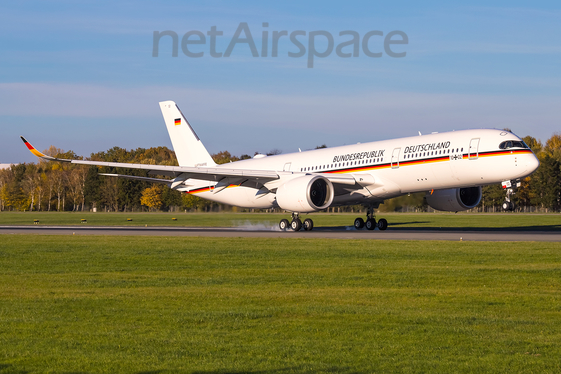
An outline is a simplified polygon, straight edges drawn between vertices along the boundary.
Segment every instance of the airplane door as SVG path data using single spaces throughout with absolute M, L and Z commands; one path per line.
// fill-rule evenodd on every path
M 478 157 L 478 147 L 480 140 L 480 138 L 475 138 L 470 141 L 470 143 L 468 157 L 468 159 L 472 160 L 473 159 L 477 159 Z
M 395 148 L 393 151 L 391 161 L 391 168 L 396 169 L 394 168 L 399 168 L 399 157 L 401 148 Z
M 291 163 L 286 163 L 283 168 L 283 171 L 290 171 L 291 167 Z

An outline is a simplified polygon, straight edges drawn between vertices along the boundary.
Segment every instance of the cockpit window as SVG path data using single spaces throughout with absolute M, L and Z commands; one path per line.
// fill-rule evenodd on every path
M 511 140 L 507 141 L 505 141 L 500 144 L 499 147 L 501 149 L 520 148 L 529 148 L 523 141 Z

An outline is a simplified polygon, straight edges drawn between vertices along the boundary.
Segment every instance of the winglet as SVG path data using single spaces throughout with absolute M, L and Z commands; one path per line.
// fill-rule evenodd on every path
M 44 154 L 39 151 L 34 147 L 22 136 L 20 136 L 20 137 L 31 153 L 40 158 L 51 161 L 59 161 L 70 162 L 71 160 L 55 158 Z

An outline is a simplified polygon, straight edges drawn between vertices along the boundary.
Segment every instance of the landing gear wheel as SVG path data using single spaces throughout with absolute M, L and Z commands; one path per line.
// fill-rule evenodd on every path
M 388 224 L 386 219 L 380 219 L 378 222 L 378 226 L 379 230 L 383 231 L 387 229 Z
M 363 219 L 359 217 L 355 219 L 354 224 L 355 229 L 357 229 L 358 230 L 363 228 L 365 223 Z
M 299 231 L 302 227 L 302 223 L 300 219 L 295 219 L 293 220 L 292 220 L 291 224 L 290 224 L 293 231 Z
M 305 231 L 310 231 L 312 230 L 314 225 L 312 220 L 308 218 L 309 219 L 305 219 L 303 223 L 303 227 Z
M 366 222 L 366 229 L 369 230 L 374 230 L 376 226 L 376 220 L 373 218 L 368 218 Z
M 506 201 L 502 203 L 503 210 L 508 211 L 513 211 L 514 209 L 514 205 L 513 203 L 509 201 Z
M 289 221 L 286 219 L 282 219 L 279 224 L 279 227 L 281 231 L 286 231 L 288 229 L 289 225 Z

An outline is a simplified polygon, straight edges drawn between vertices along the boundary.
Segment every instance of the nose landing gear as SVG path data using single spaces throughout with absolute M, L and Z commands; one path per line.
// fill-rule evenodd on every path
M 514 211 L 515 207 L 514 203 L 511 200 L 511 196 L 515 194 L 516 192 L 515 193 L 516 188 L 520 187 L 521 183 L 519 180 L 515 180 L 511 181 L 506 181 L 502 182 L 502 186 L 506 191 L 506 196 L 505 200 L 502 205 L 503 210 L 506 211 Z

